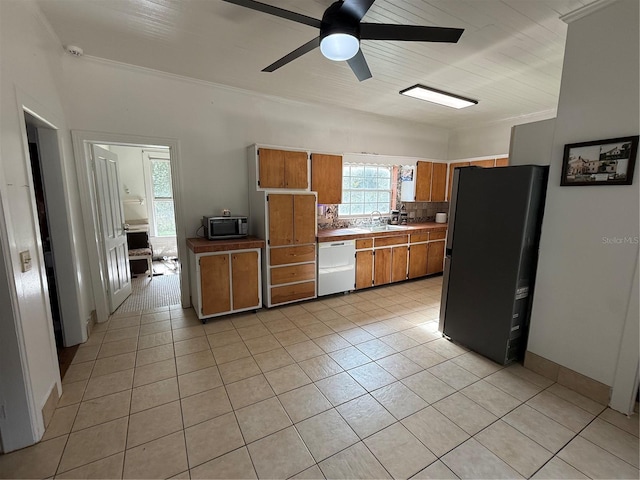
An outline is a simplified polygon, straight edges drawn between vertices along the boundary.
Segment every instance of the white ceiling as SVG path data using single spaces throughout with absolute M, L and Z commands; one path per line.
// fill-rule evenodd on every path
M 317 29 L 217 0 L 38 0 L 39 6 L 64 45 L 78 45 L 88 55 L 301 101 L 335 105 L 450 128 L 473 126 L 539 113 L 553 112 L 557 106 L 567 25 L 558 18 L 591 2 L 591 0 L 377 0 L 362 21 L 465 28 L 458 44 L 363 41 L 362 48 L 374 76 L 370 79 L 359 83 L 345 62 L 335 63 L 324 58 L 318 48 L 273 73 L 262 73 L 261 69 L 318 35 Z M 401 96 L 398 91 L 418 83 L 479 100 L 478 105 L 462 110 L 456 110 Z M 320 19 L 332 0 L 261 0 L 266 3 Z

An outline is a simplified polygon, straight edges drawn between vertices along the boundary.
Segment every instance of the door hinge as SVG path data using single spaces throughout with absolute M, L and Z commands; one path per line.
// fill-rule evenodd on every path
M 257 183 L 258 186 L 260 186 L 260 180 L 258 180 Z
M 257 149 L 257 155 L 261 154 L 260 153 L 260 149 Z
M 372 255 L 373 256 L 375 256 L 376 252 L 377 251 L 373 250 Z
M 267 244 L 270 245 L 270 240 L 267 240 Z
M 269 195 L 266 196 L 266 201 L 269 202 Z

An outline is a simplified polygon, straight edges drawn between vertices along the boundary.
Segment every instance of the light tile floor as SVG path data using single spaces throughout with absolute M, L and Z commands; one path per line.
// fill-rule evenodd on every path
M 437 331 L 441 278 L 433 278 L 210 321 L 204 326 L 191 311 L 174 306 L 144 312 L 120 314 L 96 328 L 90 340 L 80 348 L 63 381 L 63 395 L 42 441 L 31 448 L 0 456 L 0 478 L 392 478 L 638 478 L 638 415 L 628 418 L 517 365 L 504 368 L 442 338 Z

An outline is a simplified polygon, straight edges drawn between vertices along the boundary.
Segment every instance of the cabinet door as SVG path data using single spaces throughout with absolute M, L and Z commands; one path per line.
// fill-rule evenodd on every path
M 276 150 L 260 148 L 258 154 L 259 180 L 259 186 L 262 188 L 285 188 L 285 152 L 280 150 Z
M 416 278 L 427 275 L 428 243 L 423 243 L 421 244 L 412 244 L 409 251 L 409 279 Z
M 441 273 L 443 270 L 444 261 L 445 241 L 438 241 L 434 242 L 430 242 L 428 249 L 427 274 Z
M 431 187 L 433 167 L 432 162 L 418 161 L 416 168 L 415 191 L 415 201 L 431 201 Z
M 285 151 L 283 155 L 284 157 L 284 187 L 290 189 L 308 189 L 308 156 L 306 152 L 301 152 Z
M 407 246 L 401 246 L 392 248 L 391 276 L 391 282 L 395 282 L 402 281 L 407 279 L 407 258 L 408 250 Z
M 391 279 L 391 260 L 392 262 L 391 248 L 383 248 L 375 251 L 374 260 L 374 284 L 376 286 L 390 283 Z
M 368 288 L 372 286 L 373 274 L 373 250 L 356 251 L 356 281 L 355 288 L 357 289 Z
M 505 157 L 501 158 L 497 158 L 495 161 L 495 166 L 497 167 L 501 167 L 508 166 L 509 164 L 509 159 L 508 157 Z
M 259 307 L 259 263 L 258 252 L 231 253 L 232 284 L 233 298 L 233 310 L 255 307 Z
M 287 194 L 269 194 L 268 199 L 269 223 L 269 246 L 275 246 L 290 245 L 293 243 L 294 233 L 293 218 L 294 206 L 293 195 Z
M 472 166 L 476 166 L 484 168 L 493 168 L 495 165 L 495 159 L 489 159 L 487 160 L 479 160 L 470 162 L 471 167 Z
M 312 191 L 317 192 L 317 202 L 320 204 L 340 204 L 342 201 L 342 156 L 331 155 L 311 154 L 311 161 Z
M 202 315 L 208 315 L 231 311 L 230 286 L 229 259 L 229 254 L 219 254 L 215 255 L 204 256 L 200 258 L 200 273 L 202 304 Z
M 449 177 L 448 184 L 447 197 L 448 201 L 451 201 L 451 197 L 453 180 L 453 173 L 456 168 L 469 166 L 471 164 L 468 162 L 457 162 L 455 163 L 450 163 L 449 166 Z
M 431 192 L 431 201 L 436 202 L 444 202 L 446 198 L 447 178 L 447 164 L 443 163 L 433 163 L 433 168 Z
M 302 244 L 315 243 L 316 239 L 316 203 L 314 195 L 293 195 L 293 221 L 294 235 L 293 244 Z

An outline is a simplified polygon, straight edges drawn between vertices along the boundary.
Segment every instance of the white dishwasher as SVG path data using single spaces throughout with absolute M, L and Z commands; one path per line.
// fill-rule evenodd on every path
M 355 286 L 355 240 L 348 240 L 336 242 L 323 242 L 318 244 L 318 296 L 326 295 L 353 290 Z

